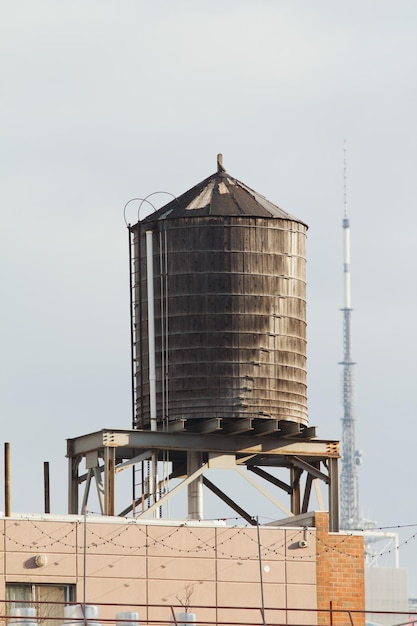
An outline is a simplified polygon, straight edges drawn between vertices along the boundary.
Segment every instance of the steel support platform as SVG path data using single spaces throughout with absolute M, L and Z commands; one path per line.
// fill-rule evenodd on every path
M 86 511 L 92 482 L 96 484 L 102 515 L 112 515 L 144 517 L 150 516 L 181 489 L 198 481 L 211 491 L 251 524 L 256 524 L 256 518 L 247 513 L 237 501 L 231 499 L 205 476 L 205 472 L 212 468 L 236 471 L 282 511 L 286 518 L 308 513 L 312 486 L 315 478 L 327 486 L 329 517 L 329 531 L 335 532 L 339 530 L 338 462 L 339 456 L 339 441 L 316 439 L 314 427 L 296 431 L 276 428 L 248 434 L 247 429 L 235 434 L 227 433 L 182 431 L 179 426 L 179 432 L 140 430 L 105 429 L 67 440 L 67 456 L 69 463 L 68 512 L 75 515 Z M 122 511 L 115 513 L 116 476 L 120 472 L 153 458 L 160 462 L 168 458 L 172 470 L 168 479 L 180 479 L 181 483 L 150 505 L 144 505 L 144 498 L 131 503 Z M 289 472 L 288 482 L 279 479 L 268 471 L 274 468 L 286 468 Z M 291 504 L 288 509 L 275 498 L 277 493 L 288 496 Z M 267 489 L 260 486 L 254 475 L 261 478 L 266 483 Z M 84 491 L 80 508 L 80 487 L 84 483 Z M 80 465 L 84 458 L 86 469 L 80 473 Z

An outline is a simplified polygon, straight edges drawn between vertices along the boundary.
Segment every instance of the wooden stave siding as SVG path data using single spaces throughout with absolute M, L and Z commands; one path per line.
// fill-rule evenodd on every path
M 145 226 L 154 230 L 154 275 L 158 422 L 166 412 L 162 410 L 161 361 L 160 274 L 160 242 L 167 242 L 168 255 L 169 339 L 169 392 L 168 419 L 237 418 L 258 417 L 292 421 L 307 425 L 306 348 L 306 294 L 305 270 L 306 226 L 296 221 L 247 217 L 193 218 L 159 221 Z M 143 228 L 141 252 L 142 276 L 143 364 L 143 416 L 137 416 L 146 429 L 149 425 L 149 391 L 148 374 L 145 228 Z M 140 397 L 140 378 L 137 374 L 136 381 Z M 136 257 L 138 248 L 136 231 Z M 135 258 L 136 269 L 139 259 Z

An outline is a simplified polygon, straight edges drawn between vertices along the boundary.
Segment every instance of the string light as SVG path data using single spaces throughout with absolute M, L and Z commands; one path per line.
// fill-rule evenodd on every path
M 258 559 L 258 551 L 254 549 L 246 554 L 232 552 L 227 546 L 237 538 L 243 546 L 245 540 L 258 546 L 257 539 L 249 530 L 254 526 L 237 527 L 237 525 L 216 528 L 212 537 L 202 537 L 195 526 L 190 526 L 185 523 L 170 529 L 160 537 L 149 537 L 151 529 L 162 527 L 140 525 L 135 522 L 129 522 L 117 531 L 111 530 L 106 537 L 93 530 L 92 524 L 86 525 L 90 540 L 86 547 L 90 552 L 105 545 L 137 552 L 159 546 L 178 554 L 194 554 L 212 552 L 222 557 L 240 561 Z M 27 543 L 18 539 L 9 531 L 20 524 L 17 522 L 6 524 L 5 532 L 0 532 L 6 540 L 21 548 L 32 550 L 46 549 L 58 545 L 77 550 L 76 529 L 81 522 L 68 522 L 49 532 L 43 529 L 41 522 L 37 522 L 31 518 L 20 518 L 30 523 L 44 540 Z M 359 534 L 346 532 L 337 543 L 329 543 L 315 533 L 315 528 L 308 529 L 309 535 L 319 548 L 314 554 L 299 554 L 291 555 L 286 548 L 288 541 L 286 536 L 269 544 L 262 542 L 261 553 L 266 558 L 274 556 L 291 560 L 315 560 L 325 553 L 334 552 L 358 560 L 361 556 L 349 553 L 348 539 Z M 181 548 L 175 540 L 175 536 L 181 529 L 185 529 L 195 540 L 195 545 L 190 548 Z M 377 557 L 389 554 L 404 547 L 417 538 L 417 531 L 394 548 L 381 551 Z M 139 534 L 141 541 L 122 542 L 120 538 L 134 532 Z M 412 528 L 417 527 L 417 523 L 378 528 L 378 530 Z M 261 533 L 265 536 L 265 531 L 273 530 L 261 526 Z M 72 534 L 74 542 L 68 541 Z M 170 539 L 174 539 L 173 545 L 170 545 Z M 57 536 L 58 531 L 63 534 Z

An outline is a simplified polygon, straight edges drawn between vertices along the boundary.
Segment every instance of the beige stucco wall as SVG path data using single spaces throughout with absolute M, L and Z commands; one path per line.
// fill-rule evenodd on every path
M 119 518 L 86 518 L 71 516 L 19 516 L 0 520 L 3 548 L 0 554 L 0 595 L 4 600 L 6 583 L 32 582 L 76 584 L 76 601 L 83 602 L 84 570 L 87 603 L 100 605 L 100 619 L 113 619 L 117 611 L 139 611 L 141 623 L 156 619 L 168 625 L 172 606 L 178 611 L 182 610 L 179 600 L 184 598 L 187 586 L 192 585 L 191 608 L 197 615 L 198 623 L 224 621 L 261 623 L 261 592 L 257 529 L 253 527 L 227 526 L 221 523 L 123 520 Z M 314 529 L 308 530 L 308 547 L 300 548 L 299 543 L 305 536 L 302 528 L 280 528 L 268 526 L 260 528 L 261 561 L 266 619 L 268 623 L 311 624 L 316 623 L 316 538 Z M 45 554 L 49 562 L 43 567 L 37 567 L 34 559 L 37 554 Z M 308 609 L 312 611 L 294 611 L 290 609 Z M 86 537 L 86 546 L 84 550 L 84 533 Z

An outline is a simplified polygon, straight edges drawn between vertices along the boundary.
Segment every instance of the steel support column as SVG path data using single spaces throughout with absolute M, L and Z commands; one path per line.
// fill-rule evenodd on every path
M 338 471 L 338 458 L 328 458 L 329 486 L 329 532 L 338 532 L 340 528 L 339 515 L 339 494 Z
M 199 520 L 203 519 L 203 478 L 201 474 L 192 482 L 188 486 L 188 509 L 187 518 Z M 190 475 L 197 471 L 203 464 L 201 452 L 195 451 L 189 451 L 187 454 L 187 474 Z
M 78 455 L 70 456 L 68 460 L 68 510 L 69 514 L 78 514 L 78 495 L 79 485 L 78 470 L 80 462 L 82 457 Z
M 115 493 L 115 447 L 104 447 L 104 490 L 105 494 L 104 503 L 105 515 L 113 516 L 115 513 L 114 499 Z

